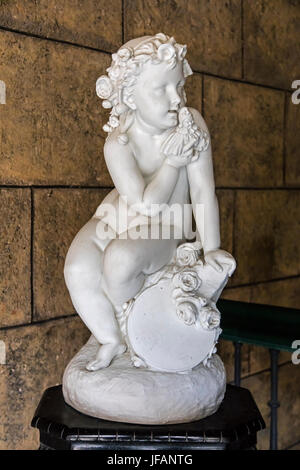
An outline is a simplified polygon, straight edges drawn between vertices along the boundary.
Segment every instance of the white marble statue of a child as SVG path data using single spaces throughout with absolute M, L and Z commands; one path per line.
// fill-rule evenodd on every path
M 151 221 L 156 217 L 157 224 L 165 224 L 164 209 L 173 204 L 185 205 L 191 202 L 199 236 L 203 249 L 205 262 L 218 271 L 222 271 L 222 265 L 228 264 L 235 268 L 235 261 L 228 253 L 220 249 L 219 212 L 214 183 L 211 144 L 207 143 L 196 159 L 193 144 L 184 145 L 180 155 L 172 154 L 167 155 L 161 150 L 164 143 L 177 126 L 179 112 L 185 105 L 184 83 L 187 76 L 193 74 L 185 58 L 186 47 L 176 43 L 174 39 L 160 33 L 153 37 L 149 36 L 128 41 L 114 56 L 107 76 L 99 77 L 97 84 L 97 93 L 103 100 L 104 108 L 112 108 L 109 121 L 103 128 L 109 133 L 104 146 L 105 160 L 115 187 L 99 207 L 93 217 L 77 234 L 68 252 L 65 265 L 65 279 L 74 307 L 99 344 L 99 349 L 95 358 L 87 364 L 87 369 L 92 371 L 107 367 L 115 356 L 123 353 L 126 348 L 115 315 L 124 303 L 135 297 L 143 286 L 146 276 L 157 271 L 170 262 L 178 244 L 189 236 L 179 238 L 171 235 L 168 239 L 136 238 L 136 226 Z M 113 218 L 117 218 L 124 205 L 133 209 L 137 216 L 131 218 L 131 224 L 119 230 L 109 216 L 104 218 L 103 205 L 112 207 Z M 196 109 L 188 108 L 197 127 L 209 138 L 208 129 L 200 113 Z M 102 236 L 108 226 L 116 234 L 115 238 Z M 200 204 L 204 209 L 201 221 L 195 207 Z M 191 228 L 191 213 L 185 222 Z

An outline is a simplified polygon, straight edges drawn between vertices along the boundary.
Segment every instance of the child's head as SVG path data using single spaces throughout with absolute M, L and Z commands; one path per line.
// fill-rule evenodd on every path
M 121 133 L 126 131 L 125 119 L 128 111 L 132 110 L 141 112 L 145 111 L 145 117 L 156 122 L 160 122 L 166 128 L 176 125 L 175 118 L 170 111 L 168 115 L 162 107 L 167 106 L 161 91 L 164 72 L 168 71 L 169 83 L 178 81 L 178 93 L 181 105 L 185 104 L 185 96 L 183 86 L 184 78 L 193 73 L 185 57 L 186 51 L 186 46 L 177 44 L 175 40 L 159 32 L 155 37 L 148 36 L 130 41 L 120 48 L 118 52 L 112 55 L 112 65 L 107 69 L 108 75 L 103 75 L 97 80 L 96 89 L 98 96 L 104 100 L 102 104 L 104 108 L 112 108 L 109 121 L 104 127 L 105 131 L 110 132 L 121 124 Z M 173 98 L 170 86 L 170 93 L 168 97 L 172 111 L 178 107 L 178 96 Z M 152 69 L 151 65 L 157 65 L 156 69 Z M 125 144 L 126 136 L 122 136 Z

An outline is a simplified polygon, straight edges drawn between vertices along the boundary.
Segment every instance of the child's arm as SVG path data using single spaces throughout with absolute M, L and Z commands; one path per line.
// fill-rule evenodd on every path
M 213 168 L 211 144 L 209 144 L 208 148 L 202 152 L 197 160 L 187 166 L 188 175 L 190 187 L 190 192 L 197 229 L 199 233 L 205 257 L 205 261 L 218 271 L 222 271 L 222 263 L 232 264 L 232 273 L 235 268 L 235 261 L 228 253 L 220 249 L 220 242 L 219 210 L 217 198 L 215 192 L 215 186 Z M 209 134 L 206 124 L 200 113 L 194 109 L 190 109 L 193 115 L 195 124 Z
M 178 168 L 169 164 L 165 161 L 155 176 L 147 186 L 144 179 L 139 169 L 135 159 L 132 153 L 130 145 L 123 145 L 118 142 L 116 137 L 112 133 L 107 139 L 104 148 L 104 155 L 107 166 L 118 193 L 125 199 L 129 206 L 134 206 L 134 210 L 146 216 L 154 216 L 161 211 L 160 205 L 168 203 L 178 178 L 179 172 Z

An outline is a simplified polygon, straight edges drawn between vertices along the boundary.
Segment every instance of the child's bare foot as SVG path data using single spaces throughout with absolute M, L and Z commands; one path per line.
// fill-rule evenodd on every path
M 92 360 L 86 365 L 86 369 L 90 371 L 95 371 L 109 366 L 112 360 L 115 356 L 120 355 L 126 350 L 126 345 L 121 343 L 106 343 L 108 344 L 101 345 L 96 355 L 96 359 Z

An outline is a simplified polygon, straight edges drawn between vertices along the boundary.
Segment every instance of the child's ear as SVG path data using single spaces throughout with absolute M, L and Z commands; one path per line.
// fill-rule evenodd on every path
M 133 96 L 131 95 L 127 95 L 127 97 L 125 93 L 124 92 L 123 98 L 123 102 L 132 110 L 136 110 L 136 106 L 134 102 Z

